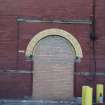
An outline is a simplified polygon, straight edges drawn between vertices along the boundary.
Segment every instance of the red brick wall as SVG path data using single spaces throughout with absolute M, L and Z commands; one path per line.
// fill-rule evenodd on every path
M 31 68 L 31 63 L 26 61 L 25 55 L 20 53 L 19 56 L 19 62 L 17 62 L 17 31 L 17 26 L 16 19 L 18 16 L 25 17 L 35 17 L 39 19 L 89 19 L 90 16 L 92 12 L 92 0 L 49 0 L 45 0 L 42 2 L 39 0 L 0 0 L 0 70 L 3 71 L 12 70 L 16 70 L 18 67 L 18 71 L 21 70 L 30 70 Z M 19 27 L 20 32 L 19 33 L 20 38 L 19 39 L 19 50 L 25 50 L 30 39 L 38 32 L 44 29 L 49 28 L 60 28 L 65 30 L 69 32 L 77 38 L 80 43 L 83 50 L 83 52 L 84 58 L 83 58 L 81 63 L 77 65 L 77 71 L 93 71 L 94 68 L 92 67 L 93 63 L 91 61 L 91 69 L 90 66 L 90 58 L 88 57 L 92 56 L 91 51 L 92 53 L 92 47 L 90 46 L 89 31 L 89 25 L 77 25 L 51 24 L 42 24 L 36 23 L 38 24 L 20 24 Z M 20 74 L 14 75 L 14 73 L 10 74 L 6 73 L 1 73 L 0 71 L 0 85 L 0 97 L 10 98 L 11 97 L 19 97 L 30 96 L 31 94 L 32 77 L 31 74 Z M 104 7 L 105 1 L 101 0 L 96 2 L 96 30 L 97 40 L 95 43 L 97 70 L 98 72 L 103 71 L 105 70 L 105 51 L 104 47 L 105 43 L 105 28 L 104 30 L 105 24 L 104 25 L 105 20 Z M 88 81 L 88 78 L 86 78 L 82 76 L 77 76 L 76 79 L 76 91 L 75 89 L 76 96 L 80 96 L 81 94 L 81 87 L 82 85 L 87 83 L 93 87 L 93 83 Z M 99 82 L 104 82 L 104 78 L 103 77 L 95 79 Z
M 31 87 L 32 83 L 31 84 L 32 79 L 31 76 L 33 75 L 29 74 L 18 74 L 12 73 L 14 74 L 8 73 L 0 73 L 0 85 L 1 83 L 0 88 L 0 93 L 1 91 L 0 98 L 4 99 L 2 98 L 12 98 L 10 99 L 17 98 L 23 98 L 23 96 L 31 96 L 31 89 L 32 91 Z

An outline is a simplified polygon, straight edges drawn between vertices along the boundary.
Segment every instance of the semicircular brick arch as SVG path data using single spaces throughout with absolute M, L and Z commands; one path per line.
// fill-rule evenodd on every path
M 48 36 L 53 35 L 57 35 L 62 37 L 66 39 L 70 42 L 71 45 L 72 43 L 73 49 L 74 47 L 76 57 L 81 58 L 83 57 L 82 50 L 80 45 L 76 38 L 68 32 L 64 30 L 55 28 L 50 28 L 52 29 L 46 29 L 36 34 L 29 43 L 26 50 L 26 55 L 27 57 L 32 56 L 33 56 L 33 52 L 38 42 L 42 39 Z

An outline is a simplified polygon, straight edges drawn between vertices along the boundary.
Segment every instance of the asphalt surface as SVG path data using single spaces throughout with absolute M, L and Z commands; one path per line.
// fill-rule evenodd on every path
M 49 101 L 45 100 L 47 101 L 39 100 L 8 100 L 4 99 L 0 100 L 0 105 L 81 105 L 81 99 L 79 98 L 75 98 L 75 99 L 68 101 Z

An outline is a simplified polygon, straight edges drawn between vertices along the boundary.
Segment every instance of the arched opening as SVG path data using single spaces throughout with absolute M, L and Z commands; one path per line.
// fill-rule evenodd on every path
M 33 57 L 33 90 L 32 94 L 34 99 L 51 100 L 68 100 L 73 97 L 74 81 L 74 65 L 75 59 L 76 57 L 81 58 L 82 58 L 82 51 L 80 46 L 77 40 L 70 34 L 68 34 L 68 32 L 58 29 L 47 29 L 49 30 L 45 30 L 37 34 L 30 42 L 27 48 L 26 52 L 26 56 L 32 55 Z

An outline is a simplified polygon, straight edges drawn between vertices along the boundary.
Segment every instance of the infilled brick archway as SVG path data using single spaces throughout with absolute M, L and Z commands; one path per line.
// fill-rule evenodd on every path
M 67 100 L 73 97 L 74 81 L 73 82 L 74 74 L 74 66 L 75 58 L 78 57 L 82 58 L 82 51 L 78 42 L 74 37 L 67 35 L 65 35 L 69 33 L 65 32 L 67 33 L 63 33 L 63 31 L 58 29 L 56 31 L 53 29 L 49 29 L 50 32 L 46 33 L 46 31 L 43 32 L 38 34 L 35 40 L 35 37 L 32 39 L 27 48 L 26 56 L 30 54 L 34 55 L 33 56 L 33 92 L 32 90 L 33 99 L 52 100 Z M 59 30 L 60 32 L 60 33 L 58 32 Z M 53 30 L 54 32 L 51 31 Z M 28 47 L 30 46 L 31 48 Z M 64 34 L 64 36 L 62 35 Z M 38 36 L 39 34 L 39 38 Z M 72 39 L 69 39 L 70 38 Z
M 33 81 L 33 97 L 34 99 L 55 100 L 67 100 L 73 97 L 73 89 L 74 85 L 73 81 L 74 69 L 75 53 L 72 46 L 68 45 L 69 44 L 68 41 L 63 38 L 59 36 L 49 36 L 45 38 L 39 41 L 39 42 L 37 45 L 36 50 L 35 50 L 33 59 L 34 63 Z

